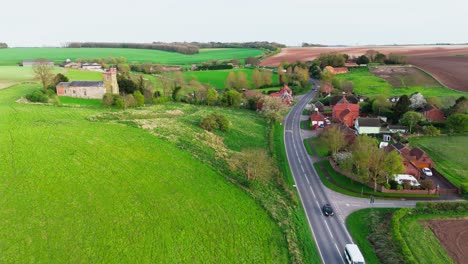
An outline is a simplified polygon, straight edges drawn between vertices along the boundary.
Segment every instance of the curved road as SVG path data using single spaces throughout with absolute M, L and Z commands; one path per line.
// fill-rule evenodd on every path
M 285 118 L 284 123 L 284 135 L 286 151 L 291 170 L 304 208 L 306 213 L 311 230 L 323 263 L 345 263 L 343 256 L 343 252 L 345 244 L 354 243 L 346 228 L 344 220 L 348 214 L 361 208 L 370 207 L 369 199 L 351 197 L 334 192 L 325 187 L 320 180 L 313 166 L 314 160 L 308 154 L 303 143 L 304 133 L 300 128 L 300 124 L 301 118 L 306 119 L 302 115 L 302 111 L 313 95 L 314 91 L 311 91 L 304 96 L 299 101 Z M 376 201 L 372 206 L 381 207 L 413 207 L 416 201 Z M 327 203 L 331 204 L 335 212 L 335 217 L 326 217 L 322 214 L 321 207 Z

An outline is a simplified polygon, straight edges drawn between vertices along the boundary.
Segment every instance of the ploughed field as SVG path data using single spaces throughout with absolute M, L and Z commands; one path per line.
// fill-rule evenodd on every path
M 287 243 L 278 226 L 261 206 L 239 188 L 227 181 L 210 167 L 178 148 L 168 140 L 162 139 L 143 130 L 117 122 L 92 122 L 87 118 L 113 110 L 104 108 L 73 108 L 15 103 L 17 99 L 36 88 L 38 84 L 19 84 L 0 90 L 0 233 L 0 263 L 25 263 L 29 262 L 52 263 L 78 262 L 101 263 L 131 262 L 148 263 L 285 263 L 288 259 Z M 252 119 L 251 123 L 257 124 L 258 120 Z M 251 119 L 244 117 L 247 123 Z
M 430 220 L 426 221 L 427 226 L 432 230 L 443 246 L 447 251 L 451 258 L 457 263 L 465 263 L 468 259 L 468 218 L 463 219 L 448 219 Z
M 189 65 L 214 60 L 230 60 L 235 58 L 240 59 L 261 55 L 263 51 L 256 49 L 239 48 L 225 49 L 200 49 L 199 54 L 190 55 L 186 55 L 178 53 L 155 50 L 140 49 L 98 48 L 10 48 L 6 49 L 0 49 L 0 65 L 16 65 L 24 60 L 31 60 L 41 58 L 51 60 L 57 63 L 61 63 L 68 59 L 74 60 L 78 58 L 83 58 L 87 59 L 113 57 L 118 58 L 125 57 L 128 63 L 143 63 L 147 62 L 170 65 Z
M 319 56 L 320 54 L 334 52 L 345 53 L 351 56 L 358 56 L 363 54 L 368 50 L 373 49 L 386 54 L 392 53 L 406 55 L 408 63 L 419 67 L 431 74 L 439 81 L 448 87 L 456 90 L 468 92 L 468 76 L 467 72 L 468 66 L 468 45 L 449 45 L 445 46 L 441 45 L 433 46 L 427 46 L 382 46 L 348 47 L 320 47 L 298 48 L 285 48 L 277 55 L 269 57 L 262 61 L 261 66 L 278 66 L 281 62 L 311 61 Z

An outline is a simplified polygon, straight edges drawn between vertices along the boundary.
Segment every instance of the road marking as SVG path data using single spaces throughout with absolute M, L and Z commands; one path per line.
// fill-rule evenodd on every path
M 310 182 L 306 174 L 304 176 L 308 184 L 310 184 Z M 309 187 L 310 187 L 310 186 L 309 185 Z
M 341 252 L 338 247 L 336 243 L 334 243 L 336 250 L 337 248 L 338 254 L 338 255 L 342 257 L 339 258 L 343 261 L 342 262 L 346 264 L 344 260 L 343 259 L 342 254 L 341 256 Z
M 329 233 L 332 238 L 333 240 L 334 238 L 334 237 L 331 231 L 331 230 L 328 225 L 326 221 L 324 219 L 324 222 L 327 228 Z

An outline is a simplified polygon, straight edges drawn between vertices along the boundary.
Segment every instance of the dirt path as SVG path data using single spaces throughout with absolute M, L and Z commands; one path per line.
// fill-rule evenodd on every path
M 463 219 L 451 220 L 431 220 L 427 221 L 429 227 L 434 233 L 444 247 L 447 251 L 451 258 L 457 263 L 468 263 L 468 218 Z

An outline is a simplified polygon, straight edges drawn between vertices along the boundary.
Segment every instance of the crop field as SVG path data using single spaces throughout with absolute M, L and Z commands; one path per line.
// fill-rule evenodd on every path
M 174 146 L 172 136 L 167 134 L 161 139 L 141 129 L 118 122 L 91 122 L 89 116 L 98 116 L 109 109 L 91 108 L 73 108 L 23 104 L 14 103 L 19 97 L 36 88 L 37 84 L 21 84 L 0 90 L 0 234 L 0 263 L 46 262 L 51 263 L 78 262 L 94 262 L 211 263 L 284 263 L 288 261 L 287 243 L 279 228 L 262 207 L 243 191 L 227 181 L 209 166 L 192 157 L 191 153 Z M 256 131 L 261 133 L 265 128 L 259 120 L 245 121 L 233 119 L 233 136 L 223 142 L 231 149 L 243 148 L 257 139 Z M 156 122 L 153 130 L 162 133 L 174 122 L 168 124 Z M 175 106 L 173 110 L 167 109 L 162 112 L 168 116 L 177 116 L 179 107 Z M 182 115 L 182 122 L 192 124 L 198 121 Z M 243 126 L 253 125 L 256 132 L 245 131 Z M 208 142 L 219 146 L 210 136 L 206 136 Z M 195 140 L 196 135 L 192 135 L 184 140 Z M 181 109 L 185 113 L 190 113 L 191 109 Z M 259 141 L 256 146 L 264 146 Z
M 375 67 L 370 67 L 370 71 L 378 77 L 385 79 L 389 83 L 394 87 L 410 87 L 414 86 L 433 87 L 443 87 L 440 83 L 428 74 L 415 67 L 403 66 L 373 66 Z
M 112 57 L 125 57 L 128 63 L 143 63 L 147 62 L 171 65 L 189 65 L 214 60 L 229 60 L 234 58 L 243 59 L 250 57 L 259 56 L 264 52 L 258 49 L 248 49 L 244 48 L 228 49 L 201 49 L 200 53 L 192 55 L 186 55 L 178 53 L 154 50 L 136 49 L 89 48 L 9 48 L 7 49 L 0 49 L 0 65 L 16 65 L 23 60 L 43 58 L 51 60 L 57 63 L 61 63 L 68 59 L 74 60 L 78 58 L 87 58 L 85 59 Z
M 468 162 L 466 158 L 468 155 L 468 151 L 466 147 L 468 144 L 468 135 L 454 135 L 452 136 L 426 137 L 412 138 L 410 141 L 411 146 L 416 146 L 420 147 L 427 152 L 435 164 L 435 168 L 456 185 L 460 186 L 461 183 L 468 182 Z
M 421 92 L 425 97 L 436 96 L 459 96 L 466 95 L 466 93 L 448 89 L 440 86 L 438 87 L 419 86 L 399 87 L 394 87 L 383 79 L 376 76 L 370 72 L 368 68 L 359 68 L 357 69 L 352 69 L 349 73 L 337 75 L 336 78 L 343 80 L 352 81 L 354 85 L 354 90 L 357 94 L 370 97 L 382 94 L 388 96 L 397 96 L 405 94 L 409 95 L 416 92 Z
M 221 70 L 199 71 L 189 71 L 183 72 L 186 81 L 190 80 L 195 79 L 202 83 L 207 83 L 219 89 L 224 87 L 225 82 L 230 72 L 236 72 L 234 73 L 242 72 L 247 75 L 247 79 L 250 84 L 253 71 L 252 69 L 234 69 L 230 70 Z M 272 77 L 273 85 L 278 85 L 278 79 L 277 74 L 273 74 Z M 172 76 L 174 74 L 167 74 L 168 76 Z

